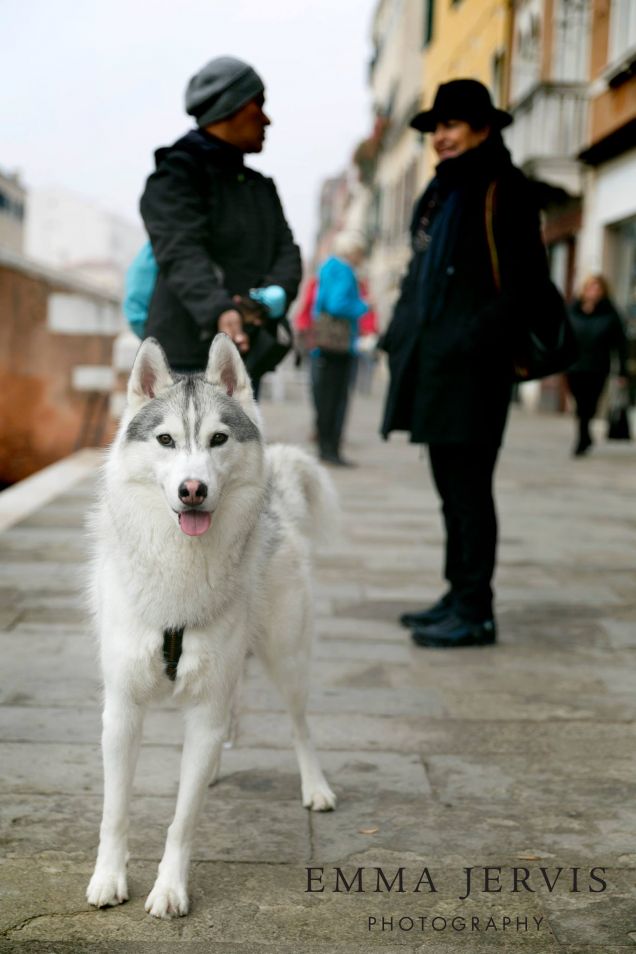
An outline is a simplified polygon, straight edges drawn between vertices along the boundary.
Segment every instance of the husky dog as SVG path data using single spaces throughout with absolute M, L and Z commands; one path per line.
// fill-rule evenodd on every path
M 171 373 L 160 345 L 150 338 L 141 345 L 129 380 L 127 409 L 106 464 L 101 501 L 94 520 L 95 554 L 91 591 L 98 624 L 105 699 L 103 717 L 104 808 L 96 866 L 87 890 L 87 901 L 98 908 L 121 903 L 128 898 L 126 878 L 128 809 L 145 708 L 153 701 L 167 698 L 185 708 L 185 733 L 178 798 L 155 883 L 145 909 L 156 918 L 188 913 L 187 878 L 195 826 L 206 788 L 217 776 L 222 745 L 227 736 L 234 694 L 249 645 L 259 655 L 285 700 L 292 719 L 304 806 L 318 812 L 334 808 L 336 799 L 321 770 L 305 719 L 306 677 L 312 621 L 309 569 L 309 539 L 317 537 L 336 509 L 335 493 L 324 470 L 300 450 L 278 444 L 265 449 L 250 382 L 236 347 L 226 335 L 218 334 L 212 343 L 206 373 L 188 376 Z

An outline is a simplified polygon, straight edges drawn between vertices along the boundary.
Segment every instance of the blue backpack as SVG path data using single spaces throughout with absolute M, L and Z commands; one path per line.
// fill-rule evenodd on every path
M 159 269 L 153 253 L 151 244 L 149 240 L 140 250 L 126 272 L 123 307 L 124 314 L 130 327 L 137 337 L 143 339 L 148 312 Z

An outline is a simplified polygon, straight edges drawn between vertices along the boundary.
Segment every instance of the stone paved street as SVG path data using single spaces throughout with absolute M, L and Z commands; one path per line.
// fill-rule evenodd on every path
M 311 722 L 339 803 L 336 813 L 312 816 L 302 809 L 286 714 L 252 658 L 249 662 L 238 745 L 224 755 L 221 781 L 210 790 L 197 837 L 191 880 L 192 914 L 170 923 L 151 920 L 144 911 L 176 793 L 181 726 L 177 711 L 155 711 L 147 721 L 132 810 L 130 901 L 117 909 L 94 911 L 85 904 L 84 893 L 94 859 L 100 814 L 99 683 L 95 650 L 78 594 L 86 558 L 82 527 L 96 483 L 88 476 L 0 535 L 0 739 L 2 840 L 0 950 L 60 954 L 197 952 L 215 954 L 347 954 L 481 951 L 601 954 L 636 951 L 636 674 L 636 447 L 599 443 L 590 459 L 571 460 L 572 423 L 567 419 L 514 412 L 498 474 L 501 544 L 498 583 L 499 646 L 450 652 L 415 649 L 395 620 L 403 609 L 419 607 L 440 593 L 442 529 L 426 463 L 404 439 L 377 440 L 378 398 L 358 398 L 350 426 L 349 454 L 361 467 L 335 475 L 345 515 L 342 538 L 320 553 L 316 572 L 317 637 L 312 677 Z M 301 389 L 284 404 L 263 404 L 270 438 L 305 443 L 311 428 Z M 475 894 L 465 901 L 465 867 L 501 866 L 484 894 L 483 872 L 475 872 Z M 333 892 L 337 865 L 350 881 L 360 867 L 366 893 Z M 404 867 L 404 893 L 375 892 L 378 866 L 390 881 Z M 531 870 L 525 884 L 512 893 L 514 868 Z M 307 893 L 307 866 L 313 867 L 314 887 L 326 890 Z M 436 892 L 425 882 L 413 893 L 425 867 Z M 598 866 L 608 889 L 589 877 Z

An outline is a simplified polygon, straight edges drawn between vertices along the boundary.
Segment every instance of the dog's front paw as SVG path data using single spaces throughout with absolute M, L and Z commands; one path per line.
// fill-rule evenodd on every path
M 325 782 L 319 786 L 314 787 L 314 789 L 306 794 L 303 792 L 303 806 L 313 811 L 324 812 L 334 810 L 336 806 L 337 799 L 335 794 L 325 780 Z
M 145 910 L 154 917 L 168 919 L 177 916 L 183 916 L 187 914 L 189 909 L 189 900 L 185 886 L 178 883 L 168 883 L 158 878 L 146 901 Z
M 98 908 L 113 906 L 128 901 L 127 877 L 125 872 L 105 871 L 95 870 L 87 889 L 86 895 L 88 903 Z

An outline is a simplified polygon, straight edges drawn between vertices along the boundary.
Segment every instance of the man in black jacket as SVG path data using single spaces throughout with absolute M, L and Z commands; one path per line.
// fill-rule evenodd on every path
M 186 111 L 196 119 L 197 127 L 171 146 L 156 151 L 156 170 L 148 179 L 139 207 L 160 269 L 149 309 L 145 335 L 159 339 L 174 370 L 190 372 L 205 368 L 211 339 L 218 330 L 230 335 L 241 351 L 257 388 L 261 370 L 258 365 L 250 366 L 250 358 L 257 353 L 246 330 L 252 330 L 266 318 L 283 319 L 297 292 L 302 273 L 300 253 L 288 225 L 273 181 L 244 165 L 244 154 L 261 152 L 269 119 L 264 111 L 264 84 L 251 66 L 231 56 L 213 59 L 191 79 L 186 91 Z

